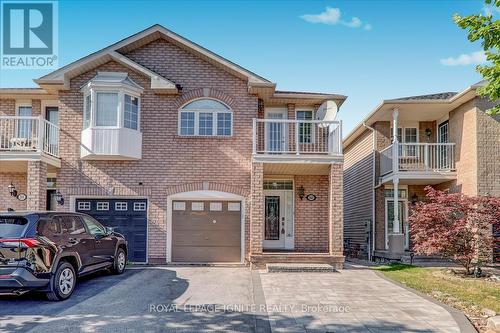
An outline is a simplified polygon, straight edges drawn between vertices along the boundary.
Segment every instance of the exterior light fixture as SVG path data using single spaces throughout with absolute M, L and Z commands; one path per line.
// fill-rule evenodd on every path
M 17 191 L 16 187 L 14 186 L 12 182 L 10 183 L 12 184 L 8 185 L 8 190 L 11 196 L 16 197 L 17 197 L 18 192 Z
M 298 195 L 301 201 L 302 199 L 303 201 L 303 199 L 305 195 L 305 190 L 303 186 L 301 185 L 298 189 Z
M 411 196 L 411 200 L 412 204 L 416 204 L 418 200 L 418 195 L 417 197 L 416 193 L 413 193 L 412 198 Z
M 64 205 L 64 200 L 63 196 L 59 190 L 58 189 L 54 195 L 54 199 L 56 200 L 57 204 L 62 205 Z
M 428 141 L 430 141 L 430 138 L 432 134 L 432 130 L 430 128 L 426 128 L 425 130 L 425 134 L 427 137 Z

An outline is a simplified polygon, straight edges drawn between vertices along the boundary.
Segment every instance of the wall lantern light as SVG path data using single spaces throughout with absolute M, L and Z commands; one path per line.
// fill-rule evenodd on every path
M 416 204 L 418 200 L 418 195 L 417 197 L 416 193 L 413 193 L 412 197 L 411 198 L 411 202 L 412 204 Z
M 59 205 L 64 205 L 64 200 L 63 196 L 59 190 L 58 189 L 54 195 L 54 198 Z
M 17 191 L 16 187 L 14 186 L 12 182 L 10 183 L 12 184 L 8 185 L 8 190 L 11 196 L 16 197 L 17 197 L 18 192 Z
M 301 185 L 298 189 L 298 195 L 301 201 L 304 198 L 305 194 L 305 190 L 303 186 Z
M 430 141 L 430 138 L 432 134 L 432 130 L 430 128 L 426 128 L 425 131 L 425 135 L 427 136 L 427 140 Z

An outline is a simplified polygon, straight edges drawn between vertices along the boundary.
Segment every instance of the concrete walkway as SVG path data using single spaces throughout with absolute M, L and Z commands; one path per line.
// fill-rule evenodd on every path
M 449 312 L 442 307 L 380 277 L 374 271 L 361 267 L 356 268 L 351 266 L 339 273 L 261 273 L 261 281 L 269 313 L 270 322 L 273 332 L 336 332 L 444 332 L 448 333 L 461 332 L 460 327 Z

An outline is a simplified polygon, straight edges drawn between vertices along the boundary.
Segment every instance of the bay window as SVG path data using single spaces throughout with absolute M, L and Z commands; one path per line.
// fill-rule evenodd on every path
M 184 136 L 232 136 L 232 113 L 230 108 L 222 102 L 213 99 L 203 98 L 191 102 L 182 107 L 179 111 L 179 135 Z
M 115 72 L 98 72 L 98 74 L 84 85 L 81 90 L 83 94 L 83 121 L 81 157 L 87 159 L 141 159 L 142 143 L 142 135 L 140 131 L 140 99 L 143 89 L 130 78 L 127 73 Z

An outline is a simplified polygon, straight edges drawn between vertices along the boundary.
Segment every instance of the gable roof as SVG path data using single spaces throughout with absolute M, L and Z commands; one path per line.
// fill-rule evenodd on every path
M 354 141 L 358 136 L 362 134 L 366 126 L 370 126 L 377 121 L 377 118 L 384 109 L 395 107 L 400 107 L 403 105 L 427 105 L 432 107 L 443 106 L 448 109 L 451 110 L 471 99 L 476 96 L 476 89 L 484 85 L 486 81 L 481 81 L 468 87 L 459 93 L 451 92 L 446 92 L 434 94 L 420 95 L 386 100 L 382 100 L 377 107 L 368 114 L 361 122 L 356 125 L 354 129 L 343 138 L 343 146 L 346 147 Z
M 127 57 L 123 54 L 160 38 L 163 38 L 186 50 L 197 55 L 218 67 L 246 80 L 251 85 L 274 88 L 275 84 L 260 76 L 222 57 L 183 37 L 173 32 L 158 24 L 156 24 L 146 29 L 109 46 L 73 62 L 34 81 L 42 87 L 49 89 L 69 89 L 69 80 L 74 77 L 111 60 L 114 60 L 128 67 L 143 73 L 151 78 L 153 90 L 153 80 L 156 88 L 157 89 L 177 93 L 178 91 L 176 83 L 154 72 Z

